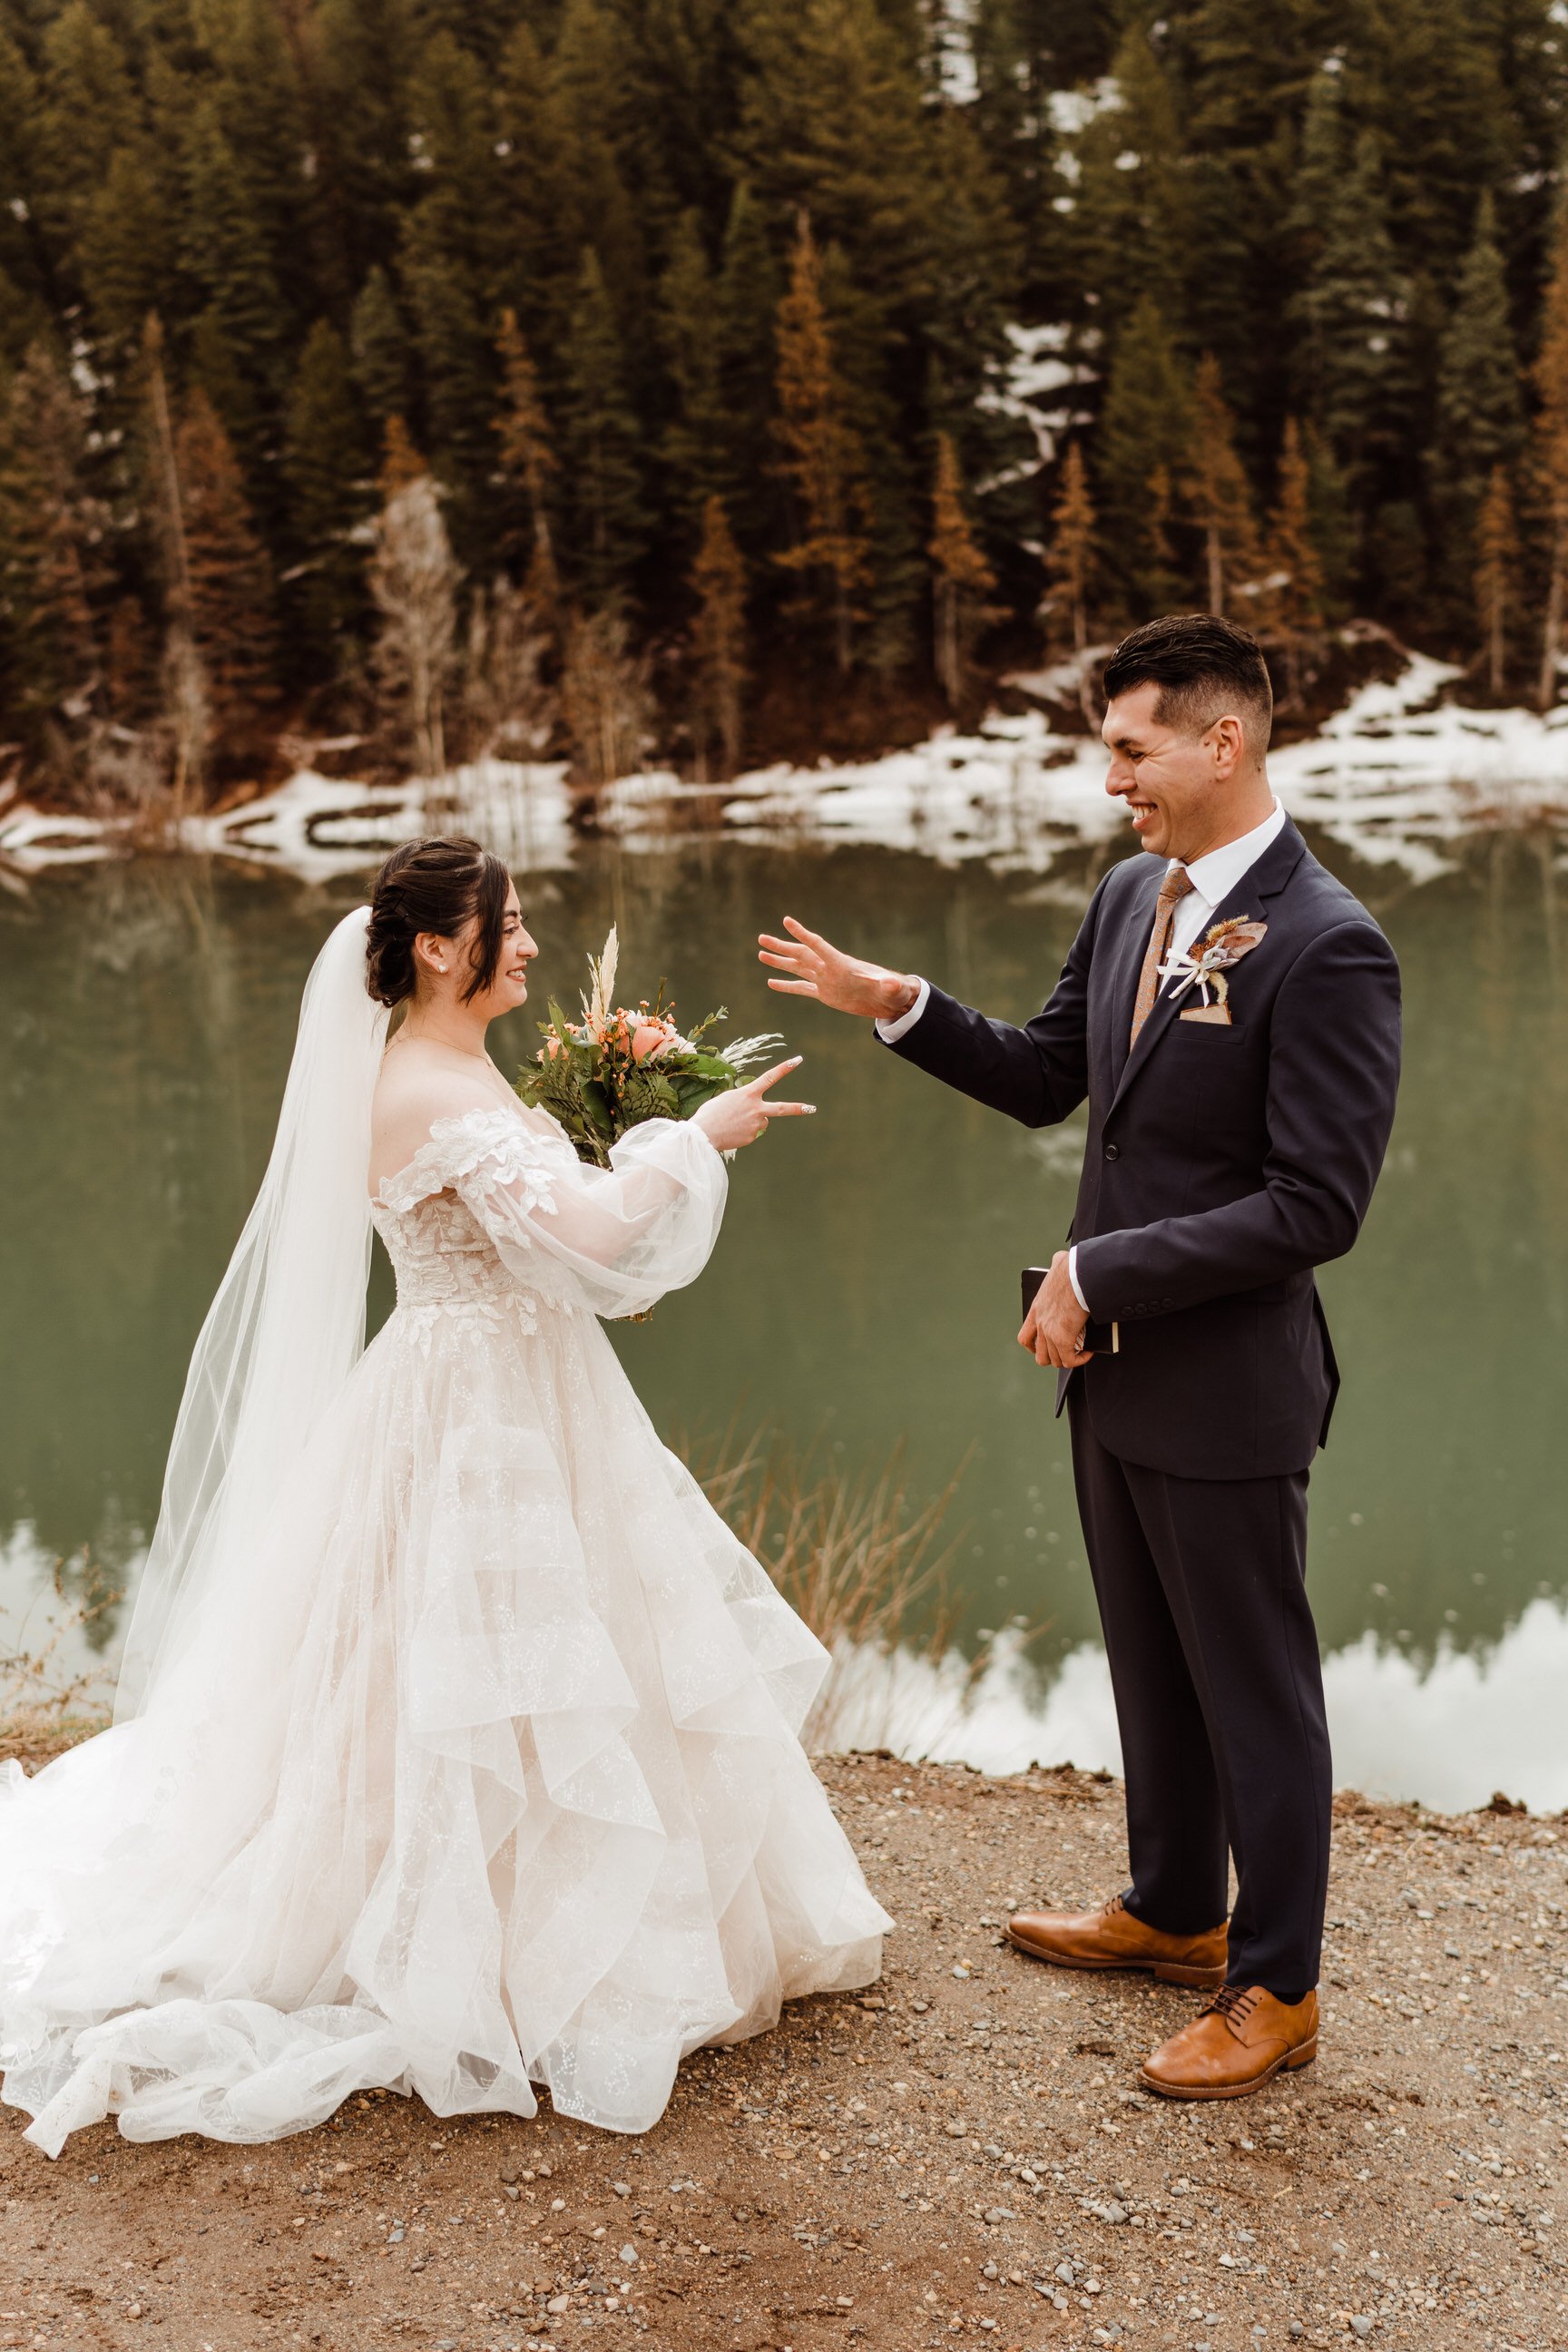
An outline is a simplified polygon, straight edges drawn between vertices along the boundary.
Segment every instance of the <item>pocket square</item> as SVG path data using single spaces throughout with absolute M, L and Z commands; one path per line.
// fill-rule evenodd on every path
M 1181 1011 L 1179 1017 L 1180 1021 L 1226 1025 L 1231 1025 L 1232 1017 L 1227 1005 L 1216 1003 Z

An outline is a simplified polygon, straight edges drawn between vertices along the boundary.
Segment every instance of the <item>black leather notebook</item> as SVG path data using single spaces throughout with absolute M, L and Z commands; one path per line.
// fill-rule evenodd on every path
M 1091 1321 L 1086 1325 L 1084 1346 L 1090 1353 L 1113 1354 L 1120 1351 L 1120 1323 L 1104 1324 Z M 1037 1292 L 1047 1276 L 1048 1268 L 1032 1266 L 1024 1268 L 1021 1275 L 1022 1317 L 1026 1318 Z

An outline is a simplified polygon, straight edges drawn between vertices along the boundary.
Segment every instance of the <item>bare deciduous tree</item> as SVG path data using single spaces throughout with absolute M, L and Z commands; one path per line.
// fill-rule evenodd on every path
M 617 612 L 610 611 L 574 618 L 568 633 L 563 687 L 565 718 L 573 747 L 573 781 L 590 791 L 636 770 L 653 741 L 654 707 L 647 658 L 632 652 L 626 623 Z
M 558 699 L 541 674 L 551 643 L 526 593 L 501 575 L 488 593 L 475 592 L 469 609 L 463 698 L 466 738 L 471 756 L 494 755 L 527 761 L 540 757 L 547 746 L 555 722 Z
M 377 675 L 384 699 L 397 709 L 416 764 L 426 775 L 438 776 L 447 769 L 443 703 L 456 632 L 460 572 L 452 554 L 435 485 L 428 473 L 421 473 L 389 495 L 376 522 L 369 584 L 384 620 L 376 649 Z

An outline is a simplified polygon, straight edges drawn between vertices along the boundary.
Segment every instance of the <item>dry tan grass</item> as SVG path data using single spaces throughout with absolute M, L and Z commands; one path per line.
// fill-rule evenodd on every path
M 958 1717 L 996 1655 L 997 1635 L 985 1635 L 967 1655 L 956 1641 L 965 1599 L 953 1573 L 964 1530 L 947 1528 L 964 1461 L 940 1493 L 919 1506 L 910 1496 L 901 1444 L 879 1471 L 846 1472 L 825 1456 L 823 1440 L 803 1452 L 763 1432 L 742 1440 L 732 1426 L 723 1439 L 688 1454 L 689 1462 L 714 1506 L 767 1570 L 784 1598 L 834 1656 L 834 1670 L 804 1730 L 805 1744 L 816 1751 L 837 1748 L 851 1723 L 859 1746 L 887 1745 L 897 1710 L 897 1662 L 939 1667 L 952 1718 Z M 1027 1645 L 1044 1628 L 1009 1628 L 1011 1642 Z
M 0 1737 L 16 1748 L 66 1745 L 102 1727 L 108 1711 L 89 1698 L 101 1688 L 103 1673 L 97 1664 L 73 1671 L 66 1663 L 70 1650 L 123 1596 L 85 1550 L 68 1570 L 64 1558 L 55 1559 L 49 1579 L 0 1648 Z
M 686 1449 L 688 1464 L 738 1538 L 762 1561 L 784 1598 L 831 1654 L 835 1666 L 802 1734 L 812 1752 L 891 1746 L 900 1717 L 900 1670 L 929 1668 L 928 1691 L 941 1683 L 942 1734 L 952 1727 L 1005 1640 L 1015 1652 L 1038 1637 L 1044 1627 L 1015 1624 L 965 1650 L 957 1640 L 966 1600 L 954 1571 L 965 1530 L 948 1526 L 964 1463 L 938 1494 L 918 1506 L 910 1496 L 901 1445 L 878 1471 L 847 1472 L 833 1462 L 823 1439 L 803 1450 L 763 1431 L 745 1439 L 733 1427 L 716 1442 Z M 27 1613 L 9 1650 L 0 1650 L 0 1743 L 15 1751 L 53 1752 L 103 1727 L 109 1710 L 86 1701 L 100 1675 L 65 1671 L 63 1650 L 121 1596 L 79 1569 L 68 1586 L 63 1560 L 44 1591 L 51 1605 Z

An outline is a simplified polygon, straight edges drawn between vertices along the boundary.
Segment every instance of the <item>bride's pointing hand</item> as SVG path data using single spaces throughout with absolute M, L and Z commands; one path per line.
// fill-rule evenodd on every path
M 845 954 L 788 915 L 783 920 L 790 938 L 759 935 L 760 961 L 788 977 L 769 979 L 768 987 L 777 992 L 814 997 L 829 1007 L 867 1018 L 895 1019 L 911 1008 L 919 993 L 919 982 L 909 976 Z
M 795 1056 L 773 1067 L 744 1086 L 734 1087 L 709 1100 L 694 1114 L 693 1123 L 700 1127 L 716 1150 L 729 1152 L 750 1143 L 762 1134 L 772 1118 L 811 1115 L 816 1107 L 804 1102 L 765 1100 L 766 1090 L 799 1067 L 804 1056 Z

